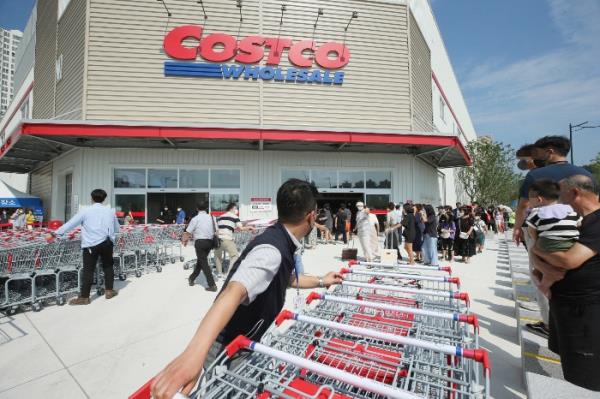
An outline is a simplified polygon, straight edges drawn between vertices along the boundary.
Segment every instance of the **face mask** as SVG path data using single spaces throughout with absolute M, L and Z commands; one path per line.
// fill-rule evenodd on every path
M 528 164 L 527 160 L 522 159 L 517 163 L 517 167 L 521 170 L 528 170 Z

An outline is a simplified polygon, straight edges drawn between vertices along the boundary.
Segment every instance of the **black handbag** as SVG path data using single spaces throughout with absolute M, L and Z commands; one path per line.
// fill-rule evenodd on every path
M 218 235 L 218 231 L 215 218 L 211 216 L 213 223 L 213 228 L 214 234 L 212 240 L 212 245 L 213 249 L 216 249 L 220 247 L 222 242 Z

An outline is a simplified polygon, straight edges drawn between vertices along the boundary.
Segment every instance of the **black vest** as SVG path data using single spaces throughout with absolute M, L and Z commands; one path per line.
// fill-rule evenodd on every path
M 247 335 L 251 333 L 251 339 L 259 341 L 284 306 L 286 291 L 295 266 L 294 257 L 296 247 L 283 224 L 277 223 L 267 229 L 248 244 L 237 261 L 233 265 L 223 286 L 221 294 L 226 287 L 241 263 L 252 249 L 260 245 L 267 244 L 274 246 L 281 253 L 281 263 L 278 271 L 266 290 L 255 298 L 250 305 L 240 305 L 229 322 L 222 331 L 219 338 L 222 343 L 226 345 L 239 335 Z M 257 325 L 262 319 L 262 324 Z

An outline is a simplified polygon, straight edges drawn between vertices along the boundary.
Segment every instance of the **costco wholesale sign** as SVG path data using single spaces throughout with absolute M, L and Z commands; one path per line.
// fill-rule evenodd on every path
M 177 61 L 164 61 L 164 76 L 197 77 L 228 79 L 261 80 L 283 82 L 316 83 L 334 85 L 342 85 L 345 73 L 339 70 L 348 64 L 350 57 L 349 48 L 343 43 L 329 42 L 318 45 L 313 40 L 304 40 L 294 41 L 288 38 L 278 37 L 248 36 L 238 41 L 236 37 L 223 33 L 212 33 L 203 37 L 203 27 L 198 25 L 185 25 L 174 28 L 165 36 L 163 45 L 166 55 Z M 293 67 L 285 68 L 279 67 L 282 57 L 285 51 Z M 256 65 L 266 57 L 266 65 Z M 199 57 L 209 63 L 195 62 Z M 228 65 L 227 62 L 236 62 Z M 195 45 L 187 44 L 191 42 Z

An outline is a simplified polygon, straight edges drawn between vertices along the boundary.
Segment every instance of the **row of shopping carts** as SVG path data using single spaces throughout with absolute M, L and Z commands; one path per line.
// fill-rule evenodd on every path
M 40 310 L 45 302 L 53 301 L 60 305 L 65 304 L 68 297 L 80 291 L 80 275 L 82 264 L 81 253 L 80 230 L 75 230 L 64 237 L 49 242 L 45 239 L 51 231 L 46 229 L 36 229 L 31 231 L 5 231 L 0 233 L 0 310 L 13 314 L 22 306 L 29 306 L 35 311 Z M 177 259 L 184 261 L 179 240 L 183 232 L 183 225 L 136 225 L 122 227 L 116 238 L 113 256 L 114 260 L 115 276 L 124 281 L 130 274 L 140 278 L 144 271 L 151 270 L 161 271 L 163 266 L 168 262 L 174 263 Z M 99 267 L 95 278 L 98 295 L 103 295 L 103 274 Z
M 192 398 L 332 398 L 339 399 L 362 398 L 427 398 L 444 399 L 487 398 L 490 392 L 490 366 L 487 351 L 479 347 L 477 316 L 469 312 L 469 296 L 459 290 L 460 280 L 451 276 L 451 268 L 355 262 L 340 271 L 344 276 L 343 282 L 322 292 L 313 292 L 308 295 L 303 309 L 283 310 L 259 343 L 241 335 L 230 344 L 201 377 L 198 389 Z M 134 399 L 150 397 L 142 393 Z

